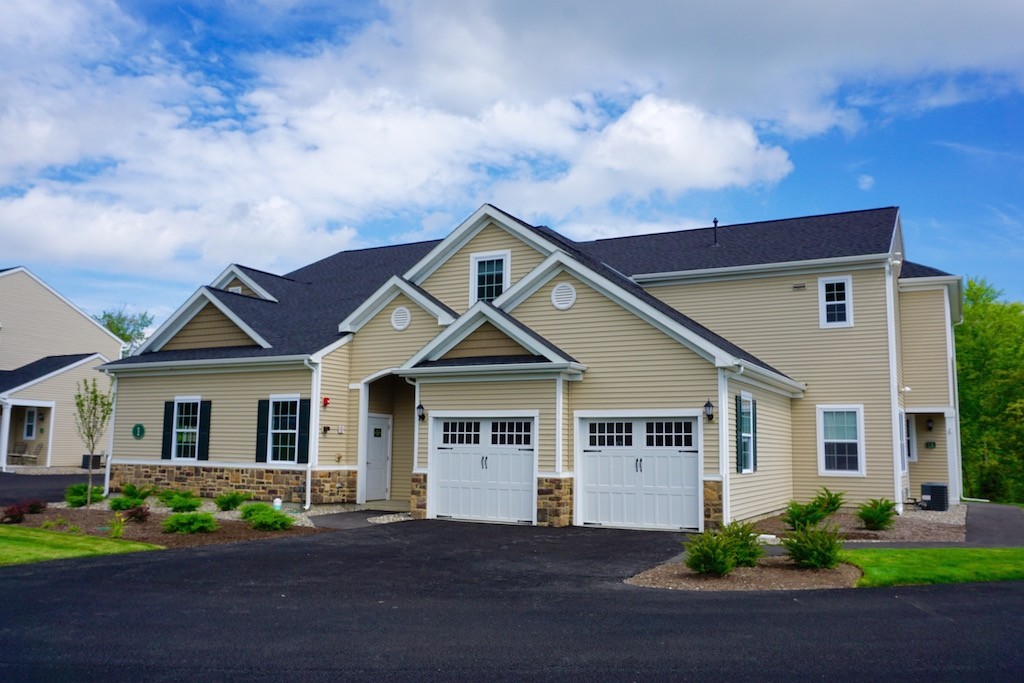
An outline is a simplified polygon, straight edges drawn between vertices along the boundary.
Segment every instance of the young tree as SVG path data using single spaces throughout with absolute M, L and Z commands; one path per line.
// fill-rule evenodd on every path
M 78 433 L 88 451 L 88 476 L 86 504 L 86 509 L 90 508 L 93 482 L 92 477 L 93 468 L 92 461 L 95 454 L 97 443 L 106 430 L 112 411 L 112 398 L 110 388 L 105 392 L 99 391 L 96 379 L 89 380 L 83 379 L 82 384 L 75 396 L 75 422 Z
M 1024 303 L 999 301 L 1001 293 L 985 280 L 970 278 L 965 291 L 964 322 L 956 328 L 956 339 L 965 491 L 969 495 L 1005 502 L 1024 501 L 1024 367 Z
M 131 313 L 129 313 L 123 305 L 115 310 L 106 310 L 101 315 L 93 317 L 102 325 L 126 342 L 127 346 L 122 356 L 128 356 L 140 347 L 146 338 L 146 331 L 153 321 L 153 316 L 147 312 Z

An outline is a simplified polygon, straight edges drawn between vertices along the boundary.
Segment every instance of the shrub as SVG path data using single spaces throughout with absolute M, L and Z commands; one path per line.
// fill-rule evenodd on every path
M 125 497 L 120 497 L 116 498 L 110 499 L 108 503 L 111 510 L 118 511 L 123 511 L 142 506 L 144 503 L 144 499 Z
M 48 505 L 45 501 L 34 499 L 24 502 L 23 504 L 29 514 L 39 514 L 46 510 Z
M 252 503 L 241 507 L 240 514 L 242 520 L 249 520 L 253 516 L 261 513 L 265 511 L 273 511 L 273 508 L 269 505 L 265 503 Z
M 129 509 L 124 513 L 127 520 L 140 524 L 146 522 L 151 514 L 148 506 L 143 505 Z
M 830 514 L 813 501 L 806 504 L 802 504 L 795 501 L 790 501 L 785 512 L 780 518 L 793 530 L 800 530 L 806 528 L 816 526 Z
M 178 513 L 170 516 L 163 521 L 162 525 L 164 533 L 180 533 L 184 534 L 201 533 L 206 533 L 215 531 L 218 527 L 211 513 Z
M 81 533 L 81 528 L 76 525 L 71 525 L 66 528 L 66 532 L 70 534 L 77 534 Z
M 832 492 L 826 487 L 822 487 L 818 492 L 815 498 L 811 501 L 811 505 L 815 505 L 822 510 L 828 515 L 838 512 L 842 507 L 845 501 L 845 492 Z
M 64 497 L 69 507 L 75 508 L 85 506 L 86 504 L 88 486 L 84 483 L 70 485 L 66 490 Z M 103 499 L 103 487 L 95 485 L 92 489 L 91 501 L 95 502 Z
M 273 509 L 267 509 L 258 511 L 248 517 L 251 527 L 256 530 L 273 531 L 286 530 L 291 528 L 294 522 L 293 518 L 287 514 Z
M 697 573 L 721 577 L 728 575 L 736 567 L 736 561 L 733 549 L 733 545 L 723 534 L 714 532 L 706 532 L 691 537 L 684 545 L 686 552 L 685 565 Z
M 888 529 L 893 526 L 896 512 L 896 507 L 894 502 L 888 499 L 871 499 L 860 506 L 856 514 L 867 530 L 883 530 Z
M 126 523 L 126 517 L 119 513 L 116 512 L 110 524 L 109 536 L 112 538 L 119 539 L 123 537 Z
M 199 508 L 202 502 L 200 499 L 190 495 L 177 495 L 171 498 L 167 503 L 173 512 L 178 513 L 192 512 Z
M 233 510 L 239 507 L 245 501 L 250 499 L 249 494 L 233 491 L 230 492 L 226 492 L 215 498 L 215 503 L 220 510 L 225 511 Z
M 147 498 L 157 493 L 158 488 L 154 486 L 148 487 L 141 487 L 131 483 L 121 483 L 121 493 L 124 497 L 132 499 L 138 499 L 143 501 Z
M 736 566 L 755 567 L 757 560 L 764 555 L 764 548 L 757 540 L 759 534 L 752 523 L 733 521 L 721 529 L 721 535 L 729 542 Z
M 166 489 L 156 494 L 158 499 L 165 505 L 169 506 L 171 500 L 177 497 L 191 498 L 195 498 L 197 497 L 195 493 L 188 490 Z
M 804 527 L 787 534 L 780 540 L 791 560 L 800 567 L 822 569 L 831 569 L 839 564 L 839 556 L 842 549 L 842 545 L 837 526 L 820 528 L 816 527 Z
M 23 503 L 18 503 L 4 508 L 2 517 L 0 515 L 0 523 L 4 523 L 15 524 L 23 522 L 25 517 L 28 512 L 27 506 Z

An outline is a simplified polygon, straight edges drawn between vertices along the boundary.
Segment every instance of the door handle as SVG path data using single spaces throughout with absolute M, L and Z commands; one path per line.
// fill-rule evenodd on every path
M 643 463 L 643 459 L 641 457 L 639 460 L 639 472 L 642 473 L 643 471 L 643 466 L 642 468 Z
M 634 470 L 635 472 L 639 472 L 639 460 L 637 457 L 634 462 Z

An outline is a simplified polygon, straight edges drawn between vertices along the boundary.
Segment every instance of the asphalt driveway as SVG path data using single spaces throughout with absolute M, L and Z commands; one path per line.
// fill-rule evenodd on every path
M 852 677 L 859 678 L 1018 680 L 1024 665 L 1024 582 L 956 586 L 747 594 L 707 594 L 646 589 L 625 585 L 621 580 L 679 552 L 679 535 L 583 528 L 557 529 L 425 521 L 372 526 L 300 538 L 0 568 L 0 680 L 21 680 L 324 680 L 593 679 L 612 680 L 723 678 L 768 680 Z
M 63 500 L 64 491 L 67 487 L 77 483 L 86 483 L 88 474 L 84 470 L 82 474 L 62 475 L 28 475 L 9 473 L 0 473 L 0 506 L 5 506 L 29 500 L 38 499 L 48 502 L 54 502 Z M 103 486 L 104 472 L 99 470 L 93 470 L 93 484 Z

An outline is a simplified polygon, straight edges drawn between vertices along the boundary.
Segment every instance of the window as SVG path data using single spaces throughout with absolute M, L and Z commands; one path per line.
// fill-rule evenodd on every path
M 849 406 L 817 406 L 817 431 L 819 466 L 819 475 L 858 476 L 865 476 L 863 437 L 863 407 L 859 405 Z
M 905 443 L 907 462 L 917 462 L 916 433 L 915 422 L 913 416 L 909 415 L 905 417 Z
M 903 410 L 899 410 L 900 445 L 900 458 L 901 472 L 905 473 L 908 469 L 909 439 L 909 422 Z
M 632 434 L 633 422 L 590 422 L 589 427 L 589 446 L 594 447 L 630 447 L 634 444 Z
M 470 445 L 476 445 L 480 444 L 480 433 L 481 423 L 478 421 L 444 421 L 442 424 L 442 443 L 446 445 L 452 444 L 459 445 L 469 444 Z
M 34 440 L 36 435 L 36 430 L 37 412 L 33 407 L 26 410 L 23 435 L 25 440 Z
M 299 414 L 299 397 L 277 398 L 272 397 L 270 402 L 269 461 L 274 462 L 297 462 Z
M 502 251 L 472 254 L 471 262 L 470 304 L 480 301 L 492 301 L 503 293 L 509 283 L 511 251 Z
M 741 392 L 736 398 L 736 443 L 737 473 L 754 473 L 757 469 L 756 446 L 756 402 L 748 392 Z
M 819 278 L 819 323 L 821 328 L 850 327 L 853 323 L 852 277 L 847 276 L 828 278 Z
M 681 448 L 693 446 L 693 421 L 688 420 L 684 421 L 652 421 L 646 422 L 646 447 L 668 447 Z
M 199 396 L 180 396 L 171 401 L 165 402 L 163 428 L 161 459 L 207 460 L 209 452 L 209 440 L 211 420 L 211 401 L 202 401 Z
M 493 421 L 491 424 L 491 445 L 501 445 L 530 446 L 532 438 L 532 421 Z
M 175 405 L 173 458 L 196 459 L 198 454 L 198 440 L 200 425 L 200 400 L 196 399 L 176 399 Z

